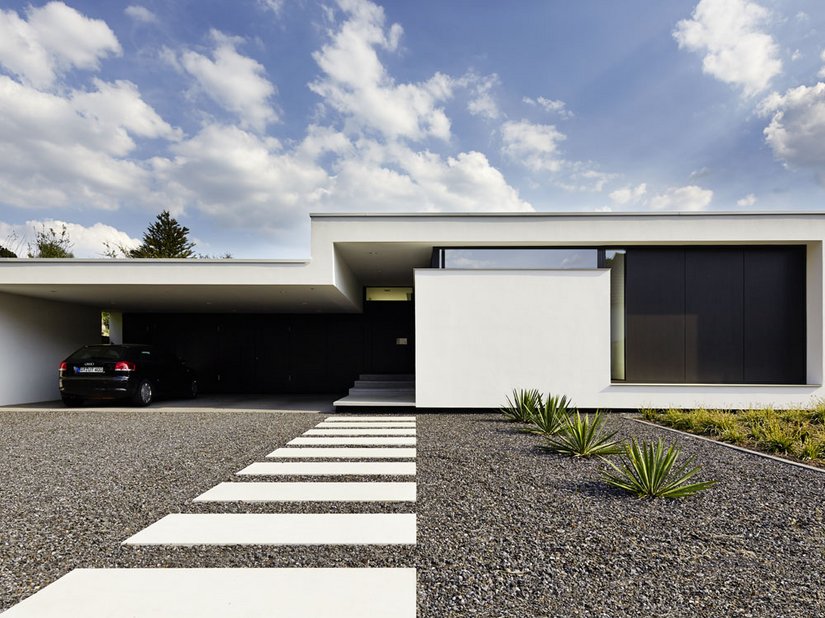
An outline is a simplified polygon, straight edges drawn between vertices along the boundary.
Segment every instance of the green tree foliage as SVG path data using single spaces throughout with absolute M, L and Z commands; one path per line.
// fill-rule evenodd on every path
M 172 217 L 168 211 L 163 211 L 157 217 L 156 221 L 150 225 L 144 235 L 141 245 L 135 249 L 128 251 L 128 257 L 135 258 L 192 258 L 197 256 L 193 250 L 195 244 L 188 240 L 189 229 L 181 225 Z
M 12 251 L 1 245 L 0 246 L 0 258 L 14 258 L 18 257 L 17 254 Z
M 28 249 L 28 257 L 33 258 L 73 258 L 74 256 L 71 251 L 72 245 L 65 225 L 61 226 L 59 233 L 52 227 L 46 228 L 44 224 L 40 230 L 36 232 L 34 246 L 30 243 Z

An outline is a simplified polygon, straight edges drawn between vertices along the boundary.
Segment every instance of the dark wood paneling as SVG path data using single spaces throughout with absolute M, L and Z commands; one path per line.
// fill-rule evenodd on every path
M 360 373 L 414 373 L 414 305 L 407 302 L 368 303 L 363 314 L 334 314 L 316 315 L 294 314 L 124 314 L 124 340 L 133 343 L 147 343 L 173 351 L 197 372 L 203 392 L 244 393 L 345 393 Z M 408 346 L 395 346 L 395 337 L 408 336 Z
M 739 248 L 703 248 L 685 250 L 685 381 L 691 383 L 743 383 L 743 251 Z
M 790 383 L 801 384 L 806 382 L 805 271 L 805 247 L 760 247 L 746 249 L 744 255 L 745 302 L 744 311 L 744 380 L 748 383 Z
M 684 250 L 667 248 L 634 248 L 627 251 L 626 261 L 626 380 L 632 382 L 685 382 L 685 303 Z

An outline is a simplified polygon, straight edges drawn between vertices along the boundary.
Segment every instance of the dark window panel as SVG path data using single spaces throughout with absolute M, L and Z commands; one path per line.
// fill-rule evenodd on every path
M 806 382 L 805 273 L 805 247 L 760 247 L 746 249 L 744 253 L 744 382 L 749 383 L 777 383 L 802 384 Z
M 685 380 L 689 383 L 742 383 L 744 379 L 743 366 L 743 250 L 739 248 L 704 248 L 685 250 Z
M 679 248 L 634 248 L 627 251 L 626 262 L 625 300 L 626 306 L 626 380 L 632 382 L 685 382 L 685 305 L 684 250 Z

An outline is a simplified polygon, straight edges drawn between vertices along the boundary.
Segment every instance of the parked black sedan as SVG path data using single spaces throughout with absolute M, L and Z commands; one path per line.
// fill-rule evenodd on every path
M 195 397 L 198 393 L 198 384 L 195 374 L 173 354 L 150 346 L 126 344 L 103 344 L 83 346 L 59 364 L 59 387 L 63 403 L 68 406 L 76 406 L 88 400 L 129 400 L 138 406 L 148 406 L 157 395 Z

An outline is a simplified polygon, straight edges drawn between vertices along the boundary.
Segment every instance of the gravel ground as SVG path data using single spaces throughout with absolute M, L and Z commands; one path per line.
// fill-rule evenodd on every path
M 679 443 L 704 467 L 701 477 L 720 481 L 712 490 L 683 501 L 641 501 L 613 490 L 598 481 L 602 463 L 565 459 L 538 450 L 539 438 L 522 434 L 493 414 L 418 414 L 418 504 L 194 504 L 191 499 L 223 480 L 239 480 L 232 474 L 318 423 L 322 415 L 225 412 L 117 411 L 101 410 L 0 412 L 0 611 L 77 567 L 232 566 L 327 566 L 418 567 L 419 616 L 812 616 L 825 615 L 825 473 L 803 470 L 685 437 Z M 417 547 L 123 547 L 119 543 L 135 532 L 171 512 L 418 512 Z M 673 439 L 672 434 L 616 416 L 608 422 L 624 436 Z

